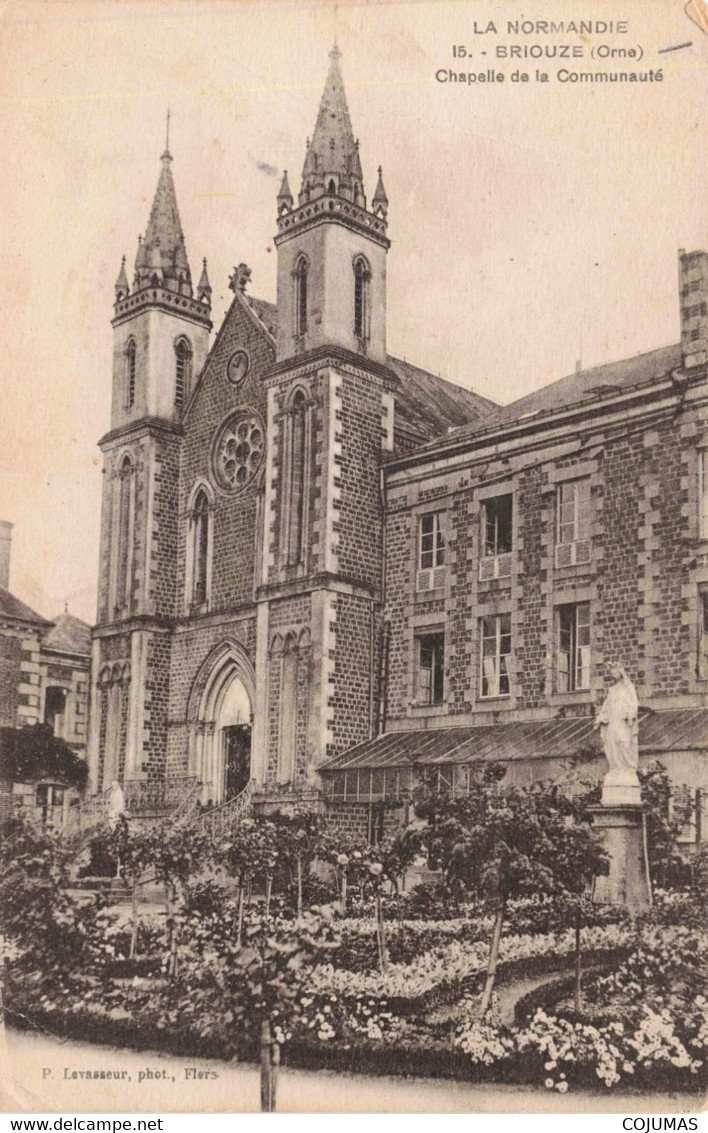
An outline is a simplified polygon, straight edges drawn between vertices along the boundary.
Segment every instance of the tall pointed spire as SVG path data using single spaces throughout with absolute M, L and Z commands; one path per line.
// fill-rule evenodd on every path
M 302 184 L 299 200 L 300 205 L 325 193 L 343 197 L 365 208 L 362 171 L 357 142 L 354 137 L 339 63 L 341 53 L 336 43 L 330 53 L 330 65 L 313 135 L 307 150 L 303 169 Z
M 166 120 L 166 146 L 161 158 L 162 165 L 144 239 L 139 245 L 135 266 L 136 285 L 140 287 L 157 282 L 170 289 L 192 297 L 191 275 L 177 203 L 175 187 L 171 169 L 172 157 L 169 148 L 169 131 L 170 113 L 168 109 Z

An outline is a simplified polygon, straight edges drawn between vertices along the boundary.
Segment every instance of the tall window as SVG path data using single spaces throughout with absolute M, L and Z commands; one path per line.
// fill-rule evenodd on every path
M 136 378 L 136 362 L 137 350 L 135 341 L 132 337 L 128 342 L 125 351 L 124 396 L 124 408 L 130 409 L 134 406 L 135 400 Z
M 484 580 L 509 576 L 511 572 L 512 526 L 513 505 L 511 493 L 485 500 L 482 507 L 482 541 L 483 553 L 480 560 L 480 579 Z
M 444 585 L 445 542 L 442 526 L 442 512 L 423 514 L 419 519 L 417 590 L 428 590 Z
M 440 632 L 421 635 L 416 639 L 417 662 L 416 703 L 427 705 L 442 704 L 444 694 L 444 634 Z
M 511 618 L 509 614 L 492 616 L 481 619 L 481 670 L 480 693 L 481 697 L 501 697 L 510 695 Z
M 699 466 L 699 532 L 700 538 L 708 540 L 708 448 L 700 449 L 698 454 Z
M 369 265 L 363 256 L 358 256 L 354 263 L 354 334 L 360 339 L 368 339 L 368 295 L 370 275 Z
M 699 592 L 699 650 L 698 673 L 701 678 L 708 678 L 708 590 L 703 590 Z
M 287 547 L 287 560 L 290 565 L 297 565 L 303 560 L 304 554 L 305 499 L 307 466 L 307 406 L 305 397 L 302 391 L 298 391 L 293 399 L 290 421 L 290 449 L 288 489 L 289 493 Z
M 297 728 L 297 695 L 298 653 L 293 642 L 286 641 L 281 670 L 281 688 L 279 722 L 279 744 L 277 770 L 277 780 L 282 784 L 293 782 L 295 771 Z
M 121 466 L 119 476 L 118 524 L 118 562 L 116 600 L 116 607 L 121 608 L 129 606 L 132 592 L 134 516 L 135 504 L 135 481 L 134 468 L 128 456 L 126 456 Z
M 57 736 L 61 734 L 62 719 L 64 715 L 67 692 L 65 688 L 58 686 L 47 686 L 45 693 L 44 723 L 49 725 Z
M 297 262 L 295 272 L 295 329 L 297 337 L 306 334 L 308 322 L 308 266 L 306 258 L 302 255 Z
M 588 562 L 590 557 L 590 481 L 586 479 L 564 482 L 559 485 L 557 500 L 557 535 L 555 560 L 557 567 L 568 566 Z
M 589 688 L 591 673 L 590 642 L 590 603 L 561 605 L 557 611 L 557 692 L 570 692 Z
M 175 378 L 174 405 L 180 408 L 184 403 L 191 377 L 191 371 L 192 351 L 187 338 L 180 337 L 175 344 Z
M 194 505 L 192 516 L 192 560 L 193 564 L 192 585 L 192 604 L 199 606 L 207 602 L 208 588 L 209 521 L 209 504 L 205 491 L 200 491 L 197 495 Z

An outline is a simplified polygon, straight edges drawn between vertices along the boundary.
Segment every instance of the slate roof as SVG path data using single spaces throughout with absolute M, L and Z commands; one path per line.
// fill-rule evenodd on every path
M 450 428 L 475 425 L 482 422 L 486 423 L 499 408 L 496 403 L 489 399 L 429 372 L 407 361 L 388 355 L 387 360 L 389 366 L 400 378 L 400 387 L 396 394 L 396 428 L 412 430 L 426 439 L 443 435 Z
M 465 425 L 472 426 L 494 420 L 499 407 L 495 401 L 460 386 L 407 361 L 388 354 L 387 364 L 400 380 L 400 386 L 396 393 L 395 429 L 411 434 L 414 440 L 422 443 L 445 434 L 450 429 Z M 245 294 L 245 301 L 272 335 L 277 335 L 277 305 Z
M 491 427 L 524 420 L 602 397 L 621 393 L 664 377 L 681 364 L 682 357 L 680 343 L 657 349 L 640 355 L 579 371 L 558 380 L 505 406 L 499 407 L 484 423 Z M 457 437 L 471 431 L 467 427 L 455 432 Z
M 581 748 L 600 748 L 591 717 L 566 717 L 561 719 L 395 732 L 391 732 L 360 744 L 322 765 L 318 770 L 325 774 L 346 770 L 471 763 L 485 761 L 512 761 L 567 758 L 578 753 Z M 708 750 L 708 707 L 640 712 L 639 733 L 640 753 L 648 755 L 690 750 Z
M 0 586 L 0 618 L 5 618 L 27 622 L 40 626 L 48 626 L 52 623 L 42 617 L 12 594 L 9 590 Z
M 44 647 L 54 651 L 89 656 L 91 651 L 91 627 L 82 620 L 68 613 L 63 613 L 53 620 L 54 624 L 44 641 Z
M 245 298 L 247 305 L 254 311 L 258 318 L 265 326 L 271 335 L 275 336 L 277 329 L 277 305 L 257 298 L 246 295 Z

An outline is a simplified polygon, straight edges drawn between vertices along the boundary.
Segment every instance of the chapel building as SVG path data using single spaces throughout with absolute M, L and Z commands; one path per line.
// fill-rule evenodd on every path
M 206 808 L 300 804 L 326 808 L 344 828 L 375 838 L 402 818 L 421 768 L 435 766 L 452 789 L 464 790 L 470 766 L 482 759 L 503 759 L 514 781 L 561 773 L 578 757 L 600 765 L 590 728 L 610 660 L 621 659 L 640 693 L 642 759 L 660 757 L 697 800 L 691 837 L 700 836 L 708 735 L 708 254 L 680 252 L 681 342 L 632 359 L 579 372 L 505 408 L 386 352 L 387 197 L 380 168 L 372 198 L 368 197 L 335 47 L 296 199 L 285 174 L 276 200 L 277 304 L 248 295 L 250 270 L 241 263 L 232 276 L 233 301 L 213 341 L 207 261 L 194 287 L 177 205 L 170 151 L 165 151 L 148 226 L 138 246 L 132 284 L 123 264 L 115 288 L 111 430 L 103 437 L 104 475 L 98 616 L 93 638 L 89 762 L 94 793 L 121 781 L 130 813 L 163 813 L 192 797 Z

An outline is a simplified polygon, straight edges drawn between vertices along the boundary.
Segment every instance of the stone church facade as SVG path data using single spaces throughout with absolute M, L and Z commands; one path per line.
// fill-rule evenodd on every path
M 621 653 L 652 720 L 644 755 L 669 755 L 692 791 L 705 786 L 708 672 L 708 519 L 706 515 L 708 256 L 681 253 L 681 345 L 575 375 L 505 409 L 386 353 L 387 198 L 380 169 L 373 197 L 368 199 L 335 47 L 296 199 L 285 174 L 276 203 L 277 305 L 250 297 L 248 267 L 234 268 L 231 306 L 211 345 L 211 290 L 205 263 L 194 287 L 180 221 L 169 150 L 163 154 L 156 194 L 130 284 L 123 264 L 116 285 L 111 429 L 102 439 L 104 475 L 98 616 L 93 638 L 89 757 L 92 787 L 98 793 L 119 780 L 129 801 L 196 790 L 203 805 L 221 808 L 248 789 L 257 805 L 326 804 L 345 826 L 371 835 L 402 816 L 416 767 L 438 763 L 456 790 L 477 758 L 503 758 L 521 778 L 555 770 L 587 744 L 592 713 L 605 685 L 604 663 Z

